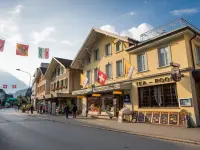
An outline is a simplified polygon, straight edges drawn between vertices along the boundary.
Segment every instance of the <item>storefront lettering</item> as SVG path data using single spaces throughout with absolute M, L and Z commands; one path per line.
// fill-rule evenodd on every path
M 137 86 L 143 86 L 147 85 L 147 82 L 145 81 L 138 81 L 140 82 L 136 82 Z
M 160 83 L 171 82 L 172 80 L 172 78 L 170 77 L 167 77 L 163 78 L 155 79 L 155 83 Z
M 173 81 L 172 77 L 166 77 L 164 78 L 157 78 L 155 79 L 155 83 L 164 83 Z M 140 86 L 144 86 L 149 84 L 145 81 L 140 81 L 135 83 L 137 84 L 135 85 Z M 152 83 L 152 82 L 151 81 L 151 83 Z

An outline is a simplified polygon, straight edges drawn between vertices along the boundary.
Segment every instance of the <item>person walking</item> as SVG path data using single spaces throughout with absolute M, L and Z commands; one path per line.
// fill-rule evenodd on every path
M 31 110 L 31 114 L 33 114 L 33 113 L 34 108 L 32 104 L 30 108 Z
M 67 120 L 68 118 L 69 110 L 69 106 L 66 104 L 64 108 L 64 110 Z
M 73 117 L 74 118 L 76 118 L 77 106 L 74 104 L 72 109 Z

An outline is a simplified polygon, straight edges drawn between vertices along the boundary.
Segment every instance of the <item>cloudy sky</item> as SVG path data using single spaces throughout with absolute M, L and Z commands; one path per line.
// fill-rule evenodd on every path
M 158 26 L 181 17 L 183 17 L 191 23 L 200 28 L 200 0 L 195 0 L 191 1 L 187 0 L 127 0 L 125 1 L 121 0 L 46 0 L 1 0 L 0 7 L 0 38 L 1 38 L 6 40 L 4 52 L 0 54 L 0 68 L 7 71 L 26 83 L 27 85 L 30 79 L 26 74 L 16 71 L 17 68 L 27 71 L 33 74 L 35 68 L 39 66 L 41 62 L 48 62 L 51 60 L 42 60 L 38 58 L 38 46 L 42 47 L 46 47 L 50 49 L 50 58 L 54 56 L 70 59 L 74 58 L 81 45 L 91 28 L 95 27 L 125 36 L 125 35 L 139 40 L 139 35 L 144 32 Z M 18 42 L 29 45 L 29 57 L 16 56 L 15 53 L 16 42 Z

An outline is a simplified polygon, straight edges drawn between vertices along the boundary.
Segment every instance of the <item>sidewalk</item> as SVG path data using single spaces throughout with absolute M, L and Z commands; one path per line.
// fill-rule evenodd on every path
M 112 131 L 121 132 L 138 135 L 143 136 L 168 140 L 183 142 L 188 143 L 196 144 L 200 145 L 200 128 L 186 128 L 173 126 L 157 125 L 141 123 L 119 123 L 115 120 L 96 119 L 83 117 L 78 116 L 76 119 L 66 119 L 65 116 L 54 116 L 43 114 L 38 114 L 34 112 L 33 116 L 54 121 L 55 121 L 72 124 L 77 125 L 90 127 L 108 130 Z

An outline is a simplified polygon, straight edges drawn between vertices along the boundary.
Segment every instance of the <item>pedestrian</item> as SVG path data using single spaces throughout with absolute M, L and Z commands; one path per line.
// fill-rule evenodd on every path
M 65 111 L 66 118 L 68 118 L 69 110 L 69 106 L 66 104 L 64 108 L 64 113 Z
M 33 113 L 34 108 L 32 104 L 30 108 L 31 110 L 31 114 L 33 114 Z
M 74 104 L 72 109 L 73 117 L 74 118 L 76 118 L 77 106 Z
M 42 109 L 43 109 L 42 105 L 40 105 L 40 114 L 42 114 Z

